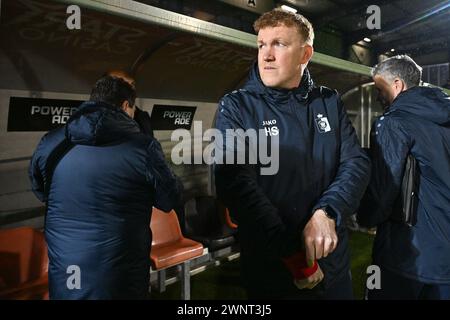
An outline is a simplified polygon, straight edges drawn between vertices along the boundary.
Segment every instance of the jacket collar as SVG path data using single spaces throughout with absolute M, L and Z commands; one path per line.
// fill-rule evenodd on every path
M 300 84 L 297 88 L 291 89 L 282 89 L 272 88 L 265 86 L 261 79 L 258 67 L 257 62 L 255 62 L 250 72 L 248 81 L 244 87 L 246 90 L 269 96 L 276 100 L 283 100 L 289 98 L 289 96 L 294 95 L 298 98 L 302 100 L 306 100 L 309 94 L 314 87 L 314 83 L 307 68 L 304 69 L 303 75 L 301 79 Z

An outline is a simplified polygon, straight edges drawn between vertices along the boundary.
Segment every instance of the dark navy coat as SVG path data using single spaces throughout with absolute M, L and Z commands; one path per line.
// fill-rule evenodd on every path
M 48 203 L 45 227 L 45 236 L 48 244 L 50 299 L 144 299 L 148 291 L 150 258 L 151 232 L 149 228 L 152 205 L 169 212 L 178 200 L 178 191 L 175 186 L 175 179 L 165 162 L 160 145 L 155 139 L 140 133 L 137 123 L 124 112 L 104 103 L 85 102 L 65 127 L 51 131 L 42 138 L 33 156 L 30 167 L 30 176 L 33 190 L 39 199 Z M 66 126 L 66 136 L 75 145 L 60 161 L 54 172 L 48 199 L 44 195 L 44 183 L 46 179 L 46 165 L 49 156 L 55 148 L 65 137 Z M 81 289 L 69 289 L 67 285 L 68 279 L 74 272 L 66 273 L 76 266 L 81 272 Z M 75 280 L 71 278 L 68 282 L 74 284 Z
M 226 129 L 260 129 L 279 136 L 279 171 L 274 175 L 261 175 L 260 165 L 216 165 L 216 192 L 238 222 L 243 272 L 247 285 L 265 296 L 283 296 L 299 290 L 293 285 L 292 277 L 282 263 L 281 257 L 289 255 L 300 249 L 302 231 L 315 209 L 327 207 L 337 215 L 338 246 L 334 252 L 318 262 L 326 275 L 321 286 L 326 287 L 349 273 L 349 258 L 347 232 L 342 222 L 346 216 L 355 212 L 369 180 L 370 174 L 370 161 L 359 145 L 355 131 L 336 92 L 324 87 L 315 87 L 306 69 L 299 87 L 294 90 L 276 90 L 263 85 L 256 64 L 245 87 L 224 96 L 219 105 L 216 126 L 228 138 Z
M 399 94 L 387 111 L 375 122 L 371 134 L 372 179 L 358 215 L 359 223 L 368 226 L 378 226 L 373 252 L 374 263 L 400 275 L 425 283 L 450 284 L 450 97 L 437 88 L 414 87 Z M 396 204 L 399 199 L 402 180 L 407 156 L 410 153 L 417 159 L 420 171 L 418 197 L 417 222 L 412 228 L 389 219 L 391 214 L 396 214 L 395 210 L 402 210 Z

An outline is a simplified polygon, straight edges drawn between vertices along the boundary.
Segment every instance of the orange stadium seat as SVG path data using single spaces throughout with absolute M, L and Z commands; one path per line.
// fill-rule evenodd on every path
M 34 299 L 48 299 L 48 262 L 47 247 L 43 233 L 27 226 L 19 228 L 0 230 L 0 299 L 19 299 L 23 300 Z
M 159 209 L 153 208 L 151 222 L 150 226 L 152 231 L 152 244 L 150 256 L 152 269 L 159 271 L 160 285 L 160 290 L 163 291 L 165 284 L 165 274 L 164 269 L 181 264 L 182 266 L 182 277 L 181 281 L 182 287 L 182 298 L 186 300 L 190 299 L 190 271 L 189 262 L 190 260 L 203 254 L 203 244 L 184 237 L 181 231 L 178 219 L 176 214 L 173 210 L 169 213 L 165 213 Z

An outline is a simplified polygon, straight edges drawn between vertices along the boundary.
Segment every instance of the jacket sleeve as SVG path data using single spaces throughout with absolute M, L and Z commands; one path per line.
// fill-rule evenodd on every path
M 168 212 L 181 204 L 181 197 L 183 189 L 183 186 L 179 178 L 175 176 L 175 175 L 169 167 L 165 160 L 163 152 L 160 143 L 156 140 L 152 138 L 148 148 L 149 160 L 147 167 L 147 180 L 153 187 L 155 193 L 154 196 L 154 206 L 159 209 L 165 212 Z
M 278 214 L 278 210 L 270 201 L 258 184 L 257 179 L 257 166 L 248 164 L 219 164 L 216 162 L 214 170 L 217 196 L 230 211 L 230 213 L 237 222 L 241 232 L 249 232 L 258 237 L 253 240 L 258 243 L 266 249 L 267 256 L 280 257 L 291 254 L 295 249 L 295 245 L 299 237 L 299 233 L 288 234 L 287 229 Z M 243 129 L 242 121 L 240 118 L 240 113 L 234 101 L 224 98 L 219 105 L 218 115 L 216 121 L 216 128 L 220 130 L 224 138 L 223 147 L 230 138 L 227 129 Z M 236 149 L 228 150 L 224 146 L 224 154 L 231 151 L 234 155 L 238 152 Z
M 45 184 L 47 183 L 47 179 L 46 167 L 50 156 L 56 147 L 63 142 L 65 138 L 64 132 L 65 131 L 61 128 L 47 132 L 41 139 L 33 155 L 28 169 L 28 173 L 31 184 L 32 191 L 39 200 L 43 202 L 47 202 L 47 197 L 45 194 Z
M 358 223 L 367 227 L 374 227 L 387 220 L 392 211 L 394 204 L 400 193 L 406 160 L 410 147 L 410 142 L 407 134 L 398 121 L 388 116 L 382 116 L 375 123 L 371 130 L 371 143 L 370 154 L 372 161 L 372 174 L 367 191 L 362 201 L 357 217 Z
M 340 139 L 339 166 L 335 177 L 333 181 L 321 196 L 318 202 L 313 208 L 313 212 L 318 209 L 328 207 L 336 217 L 336 225 L 340 226 L 344 217 L 355 213 L 359 205 L 360 201 L 369 182 L 370 172 L 370 161 L 368 156 L 362 149 L 358 141 L 356 133 L 350 121 L 343 105 L 339 97 L 337 105 L 338 109 L 340 126 Z
M 32 157 L 29 166 L 28 173 L 31 184 L 31 188 L 36 197 L 42 202 L 47 201 L 44 191 L 44 182 L 45 184 L 44 176 L 41 165 L 41 147 L 43 140 L 42 138 Z

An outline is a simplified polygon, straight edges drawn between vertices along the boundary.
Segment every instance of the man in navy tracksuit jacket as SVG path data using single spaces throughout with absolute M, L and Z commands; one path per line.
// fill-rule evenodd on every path
M 375 85 L 379 91 L 379 99 L 386 108 L 384 113 L 374 124 L 371 134 L 372 178 L 358 214 L 359 223 L 368 227 L 378 226 L 373 251 L 373 262 L 381 268 L 381 289 L 374 289 L 369 291 L 368 299 L 450 299 L 450 97 L 437 88 L 420 87 L 421 69 L 409 56 L 396 56 L 382 62 L 373 69 Z M 418 201 L 415 223 L 411 227 L 395 218 L 403 209 L 398 204 L 406 160 L 409 154 L 417 159 L 419 172 L 418 187 L 416 194 Z
M 315 87 L 306 66 L 312 55 L 313 30 L 311 24 L 301 15 L 275 10 L 265 14 L 256 21 L 255 29 L 258 33 L 258 63 L 254 67 L 244 88 L 224 96 L 220 102 L 216 124 L 226 138 L 230 140 L 229 129 L 263 130 L 266 139 L 275 136 L 279 137 L 279 165 L 277 174 L 267 175 L 261 173 L 262 160 L 255 164 L 217 164 L 215 170 L 217 195 L 229 209 L 238 226 L 241 254 L 242 273 L 249 298 L 264 298 L 347 299 L 352 297 L 347 233 L 343 222 L 346 216 L 356 211 L 369 179 L 370 161 L 360 147 L 354 129 L 336 92 L 327 88 Z M 308 267 L 318 264 L 314 273 L 307 273 L 307 279 L 298 279 L 296 274 L 306 259 Z M 300 259 L 290 259 L 299 255 Z
M 133 119 L 135 93 L 133 88 L 122 79 L 106 76 L 97 81 L 91 95 L 91 100 L 82 104 L 64 127 L 51 131 L 42 138 L 32 158 L 29 171 L 33 191 L 40 200 L 47 202 L 48 210 L 46 216 L 45 230 L 49 257 L 49 291 L 51 299 L 142 299 L 147 297 L 149 280 L 151 233 L 150 220 L 152 205 L 167 212 L 179 201 L 179 190 L 176 186 L 175 178 L 166 164 L 160 145 L 155 139 L 140 132 L 138 125 Z M 51 170 L 58 150 L 66 140 L 72 146 L 56 165 L 50 184 Z

